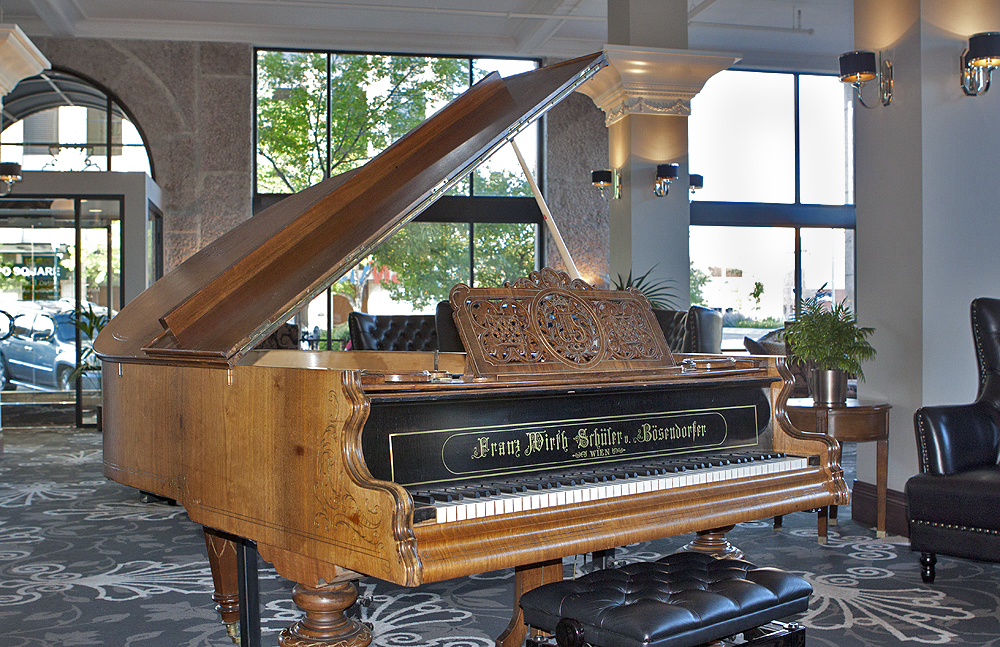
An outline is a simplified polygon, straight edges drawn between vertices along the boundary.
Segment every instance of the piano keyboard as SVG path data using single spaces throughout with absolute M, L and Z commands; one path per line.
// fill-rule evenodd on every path
M 414 523 L 429 521 L 440 524 L 539 509 L 724 481 L 737 480 L 807 468 L 808 458 L 775 454 L 758 454 L 742 453 L 707 457 L 687 457 L 651 464 L 631 464 L 612 467 L 600 472 L 573 472 L 530 476 L 508 480 L 501 483 L 468 485 L 414 490 L 409 491 L 414 501 Z

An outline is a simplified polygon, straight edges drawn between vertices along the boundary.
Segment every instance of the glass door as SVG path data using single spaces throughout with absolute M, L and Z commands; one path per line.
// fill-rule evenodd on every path
M 96 425 L 101 393 L 99 365 L 92 351 L 92 340 L 108 318 L 121 308 L 121 197 L 102 199 L 73 197 L 61 198 L 5 198 L 0 200 L 0 383 L 4 405 L 30 404 L 74 405 L 77 426 Z

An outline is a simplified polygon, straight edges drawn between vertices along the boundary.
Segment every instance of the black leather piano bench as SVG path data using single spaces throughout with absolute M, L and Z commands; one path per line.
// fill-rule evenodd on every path
M 576 579 L 543 585 L 522 595 L 520 602 L 526 625 L 551 634 L 546 637 L 529 638 L 527 647 L 556 644 L 560 647 L 689 647 L 718 643 L 746 646 L 797 647 L 805 645 L 805 629 L 802 625 L 777 622 L 780 618 L 807 610 L 812 588 L 804 579 L 774 568 L 759 568 L 744 560 L 720 559 L 699 553 L 688 552 L 670 555 L 655 562 L 629 564 L 619 568 L 598 570 Z

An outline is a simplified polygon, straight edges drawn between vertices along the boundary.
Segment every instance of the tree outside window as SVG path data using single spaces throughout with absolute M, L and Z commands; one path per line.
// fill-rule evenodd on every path
M 257 52 L 257 193 L 290 193 L 297 192 L 329 177 L 360 167 L 465 90 L 487 70 L 503 64 L 492 60 L 482 65 L 475 59 L 277 51 Z M 368 269 L 351 272 L 334 290 L 348 296 L 354 309 L 368 309 L 366 297 L 377 280 L 377 288 L 408 311 L 429 311 L 458 282 L 492 285 L 524 275 L 535 268 L 536 226 L 532 223 L 420 222 L 410 223 L 376 250 L 367 262 Z M 452 195 L 530 196 L 530 189 L 518 166 L 488 163 L 451 190 Z M 368 284 L 351 283 L 350 277 L 362 277 Z M 525 70 L 535 66 L 533 62 L 517 61 Z

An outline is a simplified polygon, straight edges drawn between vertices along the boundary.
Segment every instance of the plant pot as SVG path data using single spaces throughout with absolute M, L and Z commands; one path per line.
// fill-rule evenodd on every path
M 813 369 L 811 389 L 814 402 L 821 404 L 845 404 L 847 397 L 847 374 L 841 370 L 825 370 Z

